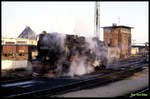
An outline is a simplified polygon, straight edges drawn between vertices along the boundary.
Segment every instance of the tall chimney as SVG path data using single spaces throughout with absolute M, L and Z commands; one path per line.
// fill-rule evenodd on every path
M 94 22 L 95 20 L 94 26 L 95 24 L 94 29 L 94 36 L 99 39 L 100 39 L 100 2 L 97 2 L 96 0 L 95 7 L 95 11 Z
M 112 26 L 117 26 L 117 24 L 115 23 L 113 23 Z

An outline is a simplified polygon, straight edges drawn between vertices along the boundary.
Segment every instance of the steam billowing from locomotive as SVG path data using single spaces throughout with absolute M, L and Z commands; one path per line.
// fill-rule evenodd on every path
M 107 52 L 107 48 L 102 42 L 95 38 L 91 38 L 79 37 L 76 35 L 67 35 L 56 33 L 46 33 L 40 35 L 40 38 L 37 45 L 38 53 L 37 59 L 39 63 L 43 64 L 43 67 L 41 67 L 37 70 L 43 70 L 44 74 L 45 73 L 52 71 L 55 73 L 55 76 L 69 76 L 82 75 L 87 74 L 93 72 L 98 68 L 104 67 L 108 65 L 109 63 Z M 47 70 L 43 69 L 44 66 L 47 66 Z

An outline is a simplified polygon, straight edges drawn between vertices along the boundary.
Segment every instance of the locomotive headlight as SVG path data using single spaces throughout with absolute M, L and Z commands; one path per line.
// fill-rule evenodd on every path
M 93 54 L 93 52 L 94 51 L 90 50 L 90 54 Z
M 46 60 L 49 60 L 50 59 L 47 55 L 46 58 Z

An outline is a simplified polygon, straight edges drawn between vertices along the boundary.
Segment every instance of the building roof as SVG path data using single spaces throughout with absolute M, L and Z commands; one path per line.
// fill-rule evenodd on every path
M 17 37 L 20 38 L 33 39 L 35 40 L 36 39 L 36 35 L 33 31 L 29 26 L 25 26 L 27 27 L 23 30 L 23 32 Z
M 133 27 L 126 26 L 122 25 L 118 25 L 120 26 L 110 26 L 100 27 L 103 28 L 135 28 Z
M 145 46 L 137 45 L 133 45 L 130 47 L 135 48 L 141 48 L 139 49 L 145 48 Z

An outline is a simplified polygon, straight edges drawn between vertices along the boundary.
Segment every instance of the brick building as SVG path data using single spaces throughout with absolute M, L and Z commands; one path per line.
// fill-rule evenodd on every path
M 114 24 L 111 26 L 102 27 L 104 31 L 104 42 L 106 46 L 107 44 L 108 48 L 108 49 L 110 57 L 123 58 L 127 58 L 131 53 L 131 29 L 132 27 L 120 25 L 121 26 L 117 26 L 116 24 Z
M 28 59 L 32 56 L 29 56 L 30 51 L 32 50 L 32 54 L 36 53 L 34 52 L 37 44 L 37 40 L 28 39 L 22 38 L 2 38 L 1 42 L 2 40 L 1 46 L 2 44 L 1 48 L 2 52 L 1 50 L 1 56 L 2 60 L 7 60 L 18 59 L 16 60 L 21 59 Z

